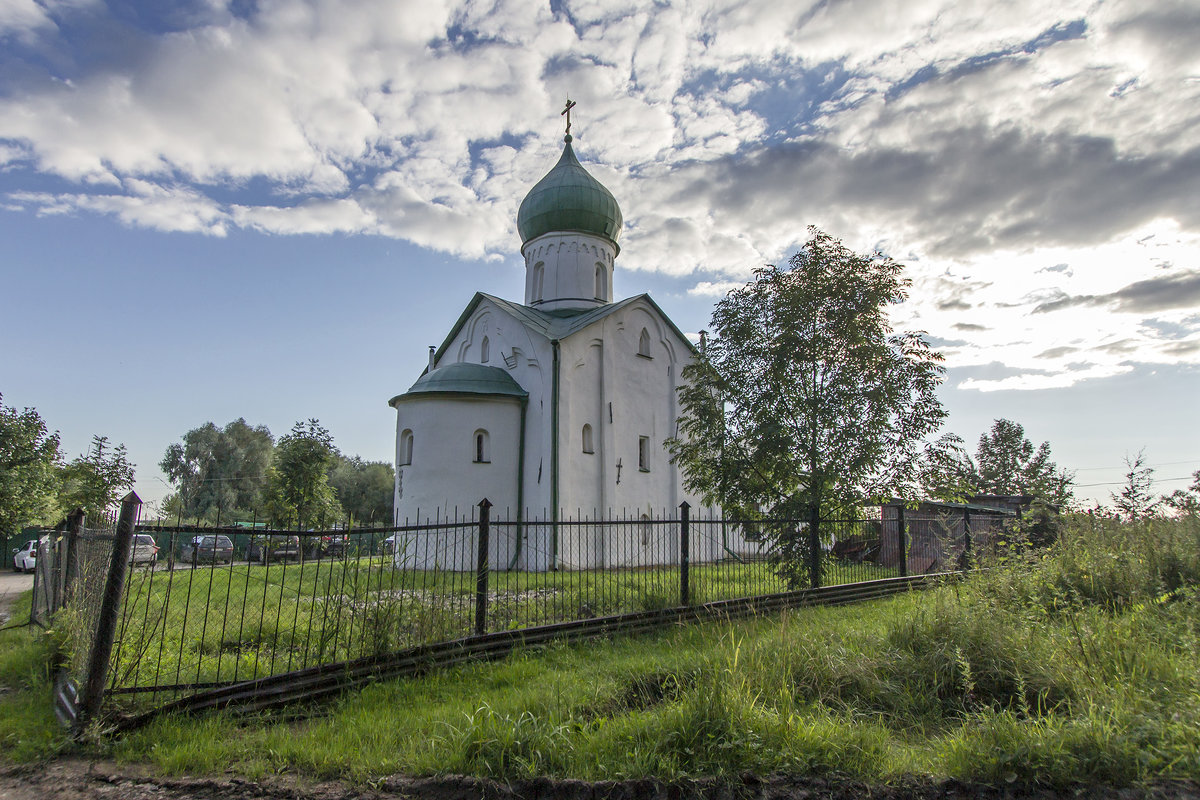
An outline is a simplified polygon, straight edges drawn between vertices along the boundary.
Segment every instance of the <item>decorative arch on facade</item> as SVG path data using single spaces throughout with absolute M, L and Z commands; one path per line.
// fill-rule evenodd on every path
M 669 366 L 678 362 L 679 356 L 679 348 L 676 342 L 676 337 L 670 333 L 669 326 L 664 323 L 662 318 L 645 307 L 635 307 L 632 311 L 633 318 L 631 327 L 636 330 L 639 323 L 642 327 L 643 335 L 647 337 L 646 349 L 643 350 L 641 337 L 639 337 L 639 354 L 650 356 L 654 353 L 665 354 Z M 651 345 L 656 349 L 650 350 Z
M 490 333 L 492 326 L 492 309 L 486 305 L 481 307 L 464 328 L 464 332 L 459 338 L 457 357 L 457 362 L 467 362 L 490 363 Z

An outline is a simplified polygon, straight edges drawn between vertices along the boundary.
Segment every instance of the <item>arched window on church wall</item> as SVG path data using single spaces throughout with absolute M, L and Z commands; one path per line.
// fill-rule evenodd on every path
M 586 454 L 594 454 L 592 427 L 588 424 L 584 424 L 582 430 L 582 452 Z
M 540 302 L 543 298 L 544 270 L 544 262 L 538 262 L 534 267 L 533 277 L 532 298 L 534 302 Z
M 484 336 L 482 340 L 480 351 L 480 363 L 488 363 L 490 356 L 490 342 L 488 337 Z
M 639 526 L 640 532 L 640 541 L 643 546 L 649 545 L 651 537 L 651 517 L 647 514 L 643 513 L 640 518 L 640 522 Z
M 398 463 L 400 465 L 411 465 L 413 452 L 413 432 L 410 430 L 404 430 L 401 435 L 400 449 Z
M 489 436 L 486 430 L 480 429 L 475 431 L 474 436 L 474 463 L 490 463 L 490 449 Z
M 607 299 L 606 284 L 606 270 L 602 264 L 597 263 L 595 269 L 595 299 L 603 301 Z
M 639 338 L 638 355 L 648 358 L 651 358 L 650 347 L 650 336 L 647 329 L 643 328 Z

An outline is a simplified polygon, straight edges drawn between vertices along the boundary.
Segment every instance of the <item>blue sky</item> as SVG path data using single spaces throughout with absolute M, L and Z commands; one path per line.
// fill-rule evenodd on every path
M 558 158 L 562 100 L 571 93 L 578 156 L 616 195 L 627 219 L 615 282 L 618 297 L 648 290 L 685 332 L 705 328 L 714 300 L 761 264 L 786 259 L 814 223 L 860 250 L 878 247 L 908 265 L 914 289 L 894 317 L 898 327 L 925 330 L 947 357 L 948 428 L 973 443 L 998 416 L 1017 420 L 1078 477 L 1080 497 L 1106 499 L 1126 455 L 1144 448 L 1164 492 L 1200 466 L 1196 398 L 1200 393 L 1200 90 L 1200 9 L 1188 2 L 775 2 L 771 0 L 494 2 L 360 0 L 162 3 L 10 0 L 0 3 L 0 389 L 7 405 L 37 407 L 74 456 L 98 433 L 127 444 L 138 469 L 138 492 L 152 501 L 168 490 L 155 466 L 168 445 L 199 424 L 243 417 L 282 435 L 299 418 L 318 417 L 346 453 L 390 460 L 395 432 L 387 399 L 408 387 L 475 289 L 520 299 L 523 281 L 514 217 L 522 196 Z

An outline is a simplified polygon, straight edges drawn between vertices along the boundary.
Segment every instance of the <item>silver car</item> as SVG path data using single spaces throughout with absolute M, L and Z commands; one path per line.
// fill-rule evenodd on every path
M 155 541 L 153 536 L 146 534 L 135 534 L 132 543 L 130 561 L 131 565 L 153 565 L 158 559 L 159 548 Z

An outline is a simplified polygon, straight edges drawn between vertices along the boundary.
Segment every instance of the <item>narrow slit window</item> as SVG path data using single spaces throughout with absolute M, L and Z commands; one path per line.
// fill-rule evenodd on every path
M 642 545 L 645 546 L 649 545 L 651 537 L 651 517 L 647 514 L 642 514 L 640 518 L 640 540 Z
M 490 342 L 488 337 L 484 336 L 481 343 L 480 354 L 480 362 L 486 364 L 490 360 Z
M 533 276 L 532 298 L 534 302 L 540 302 L 543 298 L 544 270 L 544 262 L 539 262 L 535 265 Z
M 594 454 L 592 427 L 588 424 L 585 424 L 582 429 L 582 452 L 586 454 Z
M 413 432 L 410 430 L 405 430 L 401 436 L 401 442 L 398 462 L 400 466 L 412 464 L 413 448 Z
M 650 336 L 648 330 L 643 328 L 639 338 L 638 355 L 648 358 L 651 358 L 650 349 Z
M 606 300 L 606 270 L 602 264 L 597 263 L 595 271 L 595 300 Z
M 638 456 L 639 470 L 645 472 L 649 472 L 649 437 L 644 436 L 640 436 L 638 442 Z
M 487 431 L 482 429 L 476 431 L 474 435 L 474 463 L 490 463 L 489 438 Z

